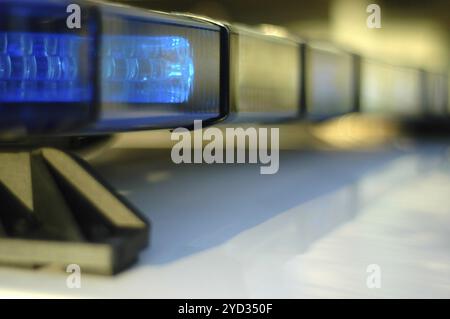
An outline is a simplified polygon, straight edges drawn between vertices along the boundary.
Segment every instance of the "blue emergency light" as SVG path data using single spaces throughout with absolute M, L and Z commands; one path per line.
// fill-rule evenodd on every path
M 92 93 L 92 86 L 82 81 L 82 73 L 80 69 L 81 61 L 80 51 L 86 39 L 80 36 L 59 34 L 20 32 L 0 32 L 0 80 L 2 84 L 0 88 L 0 102 L 73 102 L 88 101 Z
M 102 88 L 106 101 L 137 103 L 184 103 L 188 102 L 193 86 L 194 74 L 194 65 L 192 59 L 192 52 L 189 41 L 182 37 L 174 36 L 170 37 L 118 36 L 110 36 L 104 38 L 104 45 L 102 53 Z
M 66 23 L 71 11 L 67 9 L 70 3 L 63 1 L 37 1 L 24 0 L 0 2 L 0 133 L 19 132 L 26 135 L 71 132 L 85 134 L 181 126 L 190 126 L 194 120 L 213 121 L 222 119 L 227 113 L 227 69 L 223 64 L 222 53 L 226 52 L 227 43 L 224 39 L 224 28 L 210 21 L 97 2 L 81 1 L 77 3 L 80 8 L 80 28 L 72 28 Z

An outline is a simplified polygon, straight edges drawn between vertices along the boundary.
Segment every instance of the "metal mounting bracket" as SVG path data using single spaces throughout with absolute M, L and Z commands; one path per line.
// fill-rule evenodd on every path
M 0 264 L 13 266 L 34 267 L 53 265 L 64 268 L 70 264 L 77 264 L 85 272 L 113 275 L 129 266 L 137 260 L 139 252 L 148 245 L 150 225 L 142 215 L 92 171 L 86 162 L 66 152 L 50 148 L 42 148 L 30 151 L 0 151 Z

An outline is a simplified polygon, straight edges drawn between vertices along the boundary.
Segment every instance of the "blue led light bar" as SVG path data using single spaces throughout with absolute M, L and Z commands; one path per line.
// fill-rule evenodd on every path
M 201 120 L 210 122 L 221 119 L 226 113 L 228 92 L 223 89 L 223 84 L 228 82 L 227 76 L 222 76 L 222 28 L 214 23 L 182 16 L 163 14 L 110 5 L 101 7 L 101 24 L 102 36 L 100 42 L 101 75 L 100 92 L 101 107 L 99 119 L 92 128 L 96 132 L 107 132 L 167 127 L 192 126 L 194 120 Z
M 102 90 L 106 101 L 136 103 L 182 103 L 187 102 L 191 93 L 194 77 L 194 67 L 192 59 L 192 53 L 189 41 L 185 38 L 176 36 L 168 37 L 122 36 L 106 36 L 103 41 L 102 62 Z
M 70 13 L 66 10 L 71 3 L 65 0 L 43 0 L 38 2 L 29 0 L 5 0 L 0 2 L 0 139 L 4 133 L 15 132 L 22 134 L 44 134 L 66 132 L 86 134 L 183 126 L 191 126 L 194 120 L 214 121 L 222 119 L 228 113 L 227 92 L 221 86 L 228 83 L 227 70 L 223 68 L 223 52 L 225 28 L 213 22 L 177 15 L 173 15 L 98 2 L 80 0 L 81 16 L 80 28 L 71 28 L 67 23 Z
M 96 59 L 97 16 L 90 6 L 83 7 L 83 13 L 80 18 L 82 29 L 69 29 L 66 23 L 68 15 L 66 8 L 69 2 L 48 0 L 39 1 L 23 0 L 1 0 L 0 5 L 0 140 L 5 136 L 12 139 L 16 136 L 39 135 L 71 131 L 87 125 L 95 120 L 98 114 L 97 104 L 96 75 L 97 64 Z
M 182 37 L 152 37 L 110 36 L 105 38 L 102 59 L 102 88 L 107 101 L 137 103 L 182 103 L 188 100 L 193 82 L 194 70 L 189 42 Z M 11 33 L 0 33 L 0 80 L 3 85 L 0 88 L 0 101 L 17 102 L 31 101 L 40 102 L 50 101 L 55 102 L 86 101 L 90 95 L 90 85 L 82 85 L 79 80 L 78 71 L 81 61 L 78 53 L 82 42 L 90 40 L 78 36 L 51 34 L 41 34 L 9 32 Z
M 80 47 L 89 39 L 78 36 L 59 34 L 15 32 L 0 32 L 0 102 L 72 102 L 87 101 L 91 95 L 91 85 L 81 82 L 79 70 L 81 61 L 80 56 Z

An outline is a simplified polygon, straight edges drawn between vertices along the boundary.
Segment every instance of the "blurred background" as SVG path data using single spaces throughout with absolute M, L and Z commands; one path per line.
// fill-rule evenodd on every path
M 305 38 L 309 38 L 332 41 L 366 57 L 373 57 L 394 64 L 406 65 L 438 72 L 449 69 L 450 25 L 450 3 L 446 0 L 432 0 L 424 2 L 419 0 L 396 0 L 392 1 L 380 0 L 375 2 L 370 0 L 318 0 L 314 1 L 296 0 L 282 0 L 269 2 L 254 0 L 115 0 L 113 1 L 156 10 L 189 12 L 209 16 L 213 18 L 252 25 L 263 24 L 272 24 L 287 27 L 291 31 Z M 381 9 L 382 29 L 370 29 L 366 27 L 366 20 L 369 15 L 366 11 L 367 6 L 372 3 L 377 3 Z

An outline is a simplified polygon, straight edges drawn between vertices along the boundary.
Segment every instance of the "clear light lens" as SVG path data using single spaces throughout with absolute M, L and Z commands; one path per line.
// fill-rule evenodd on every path
M 238 118 L 255 117 L 260 118 L 275 119 L 279 116 L 286 117 L 296 116 L 299 110 L 300 96 L 300 59 L 299 44 L 291 39 L 269 36 L 242 28 L 235 28 L 231 41 L 232 67 L 232 83 L 233 97 L 232 106 Z
M 354 107 L 354 88 L 353 59 L 351 55 L 340 51 L 332 47 L 322 48 L 310 47 L 307 52 L 306 61 L 306 71 L 307 75 L 306 80 L 306 90 L 308 113 L 310 117 L 320 119 L 347 113 L 352 111 Z
M 417 70 L 403 67 L 399 67 L 372 60 L 363 60 L 361 67 L 362 74 L 361 91 L 361 110 L 364 112 L 398 116 L 414 116 L 422 113 L 421 101 L 422 101 L 420 85 L 421 85 L 420 76 L 420 72 Z

